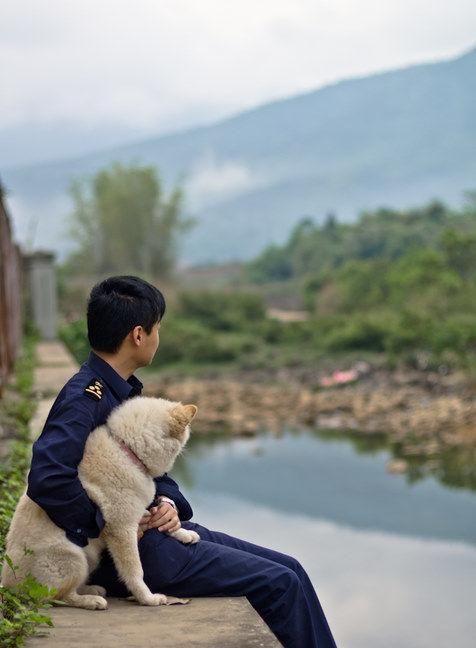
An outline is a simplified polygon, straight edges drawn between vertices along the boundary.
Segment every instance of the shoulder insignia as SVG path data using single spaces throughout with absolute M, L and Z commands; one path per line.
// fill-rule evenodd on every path
M 90 397 L 96 400 L 100 400 L 102 397 L 102 390 L 103 386 L 99 380 L 92 381 L 85 389 L 84 393 Z

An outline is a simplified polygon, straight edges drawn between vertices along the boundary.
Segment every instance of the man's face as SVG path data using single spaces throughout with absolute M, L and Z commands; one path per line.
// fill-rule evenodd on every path
M 143 362 L 143 366 L 149 365 L 152 361 L 159 346 L 159 340 L 160 342 L 159 333 L 161 324 L 158 321 L 152 328 L 149 334 L 144 330 L 143 333 L 143 339 L 141 347 L 141 361 Z

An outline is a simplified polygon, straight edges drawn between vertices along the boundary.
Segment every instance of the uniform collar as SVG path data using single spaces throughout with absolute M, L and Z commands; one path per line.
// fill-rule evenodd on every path
M 86 365 L 90 368 L 100 377 L 106 382 L 109 387 L 117 396 L 122 401 L 136 395 L 140 394 L 144 385 L 133 375 L 126 381 L 114 370 L 112 366 L 92 351 L 91 350 Z

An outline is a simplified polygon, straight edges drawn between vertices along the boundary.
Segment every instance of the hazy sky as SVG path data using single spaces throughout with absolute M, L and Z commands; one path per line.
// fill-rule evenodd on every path
M 476 0 L 267 0 L 133 0 L 2 0 L 0 7 L 0 131 L 15 130 L 24 126 L 47 127 L 53 124 L 73 124 L 79 128 L 121 133 L 152 133 L 209 121 L 273 99 L 315 88 L 335 80 L 419 62 L 452 57 L 476 45 Z

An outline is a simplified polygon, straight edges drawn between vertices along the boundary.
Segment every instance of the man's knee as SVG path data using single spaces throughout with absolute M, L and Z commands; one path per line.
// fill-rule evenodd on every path
M 293 557 L 291 557 L 291 569 L 299 576 L 300 576 L 304 573 L 306 573 L 303 567 L 299 561 Z
M 284 556 L 283 564 L 299 576 L 306 572 L 305 571 L 300 562 L 294 557 L 287 554 L 282 554 L 283 558 Z
M 294 596 L 301 586 L 299 577 L 293 569 L 285 566 L 281 566 L 277 568 L 272 578 L 271 578 L 273 590 L 281 596 L 284 596 L 291 593 Z
M 193 545 L 183 544 L 165 534 L 158 532 L 156 528 L 146 531 L 139 543 L 139 552 L 144 574 L 144 581 L 153 592 L 160 591 L 160 589 L 174 582 L 177 575 L 190 561 L 193 558 L 197 545 Z

